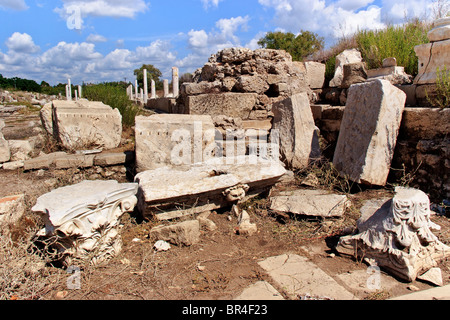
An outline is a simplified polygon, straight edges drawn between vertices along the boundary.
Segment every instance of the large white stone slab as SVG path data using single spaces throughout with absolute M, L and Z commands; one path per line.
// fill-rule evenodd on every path
M 151 215 L 155 214 L 161 219 L 172 218 L 219 208 L 245 199 L 249 195 L 259 193 L 277 182 L 286 171 L 279 161 L 273 161 L 254 156 L 239 156 L 226 158 L 214 158 L 202 163 L 194 164 L 188 171 L 169 167 L 160 168 L 139 173 L 135 178 L 135 182 L 139 183 L 139 206 L 143 215 Z
M 352 204 L 345 195 L 331 194 L 330 192 L 323 190 L 295 190 L 293 191 L 286 191 L 282 192 L 278 195 L 271 198 L 271 210 L 273 210 L 309 216 L 334 217 L 342 216 L 347 208 Z
M 365 83 L 351 86 L 348 91 L 347 105 L 345 109 L 341 125 L 340 132 L 333 161 L 334 165 L 342 175 L 357 183 L 382 186 L 386 184 L 396 144 L 406 100 L 406 94 L 386 80 L 375 80 Z
M 292 299 L 307 295 L 320 299 L 351 300 L 356 299 L 353 294 L 340 285 L 331 277 L 313 263 L 304 257 L 293 254 L 285 254 L 268 258 L 258 263 L 280 287 L 285 289 Z
M 71 150 L 83 150 L 93 148 L 113 149 L 120 145 L 122 132 L 122 117 L 119 111 L 108 106 L 100 102 L 90 102 L 86 100 L 72 101 L 64 101 L 54 100 L 52 106 L 53 134 L 64 147 Z M 44 122 L 46 128 L 50 126 Z

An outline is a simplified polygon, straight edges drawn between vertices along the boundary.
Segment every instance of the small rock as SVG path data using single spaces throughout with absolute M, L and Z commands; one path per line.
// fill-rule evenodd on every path
M 62 300 L 68 295 L 68 291 L 60 291 L 55 294 L 55 299 L 58 300 Z
M 408 290 L 413 291 L 418 291 L 421 289 L 416 286 L 414 285 L 409 285 L 407 288 Z
M 443 286 L 442 272 L 440 268 L 432 268 L 420 276 L 416 277 L 419 279 L 423 281 L 425 281 L 438 286 Z
M 198 265 L 197 268 L 199 271 L 203 271 L 207 268 L 204 266 Z
M 247 211 L 243 210 L 239 217 L 238 228 L 237 230 L 240 235 L 247 235 L 251 236 L 257 232 L 257 225 L 250 222 L 250 217 Z
M 162 251 L 166 251 L 170 250 L 171 247 L 170 244 L 165 241 L 161 240 L 159 240 L 154 244 L 154 248 L 159 252 Z

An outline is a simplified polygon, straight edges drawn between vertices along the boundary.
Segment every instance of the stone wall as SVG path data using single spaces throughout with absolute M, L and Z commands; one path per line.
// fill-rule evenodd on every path
M 238 117 L 244 120 L 263 120 L 272 116 L 271 108 L 274 103 L 297 93 L 306 92 L 312 97 L 310 86 L 317 86 L 320 81 L 315 75 L 322 64 L 308 64 L 292 61 L 291 55 L 281 50 L 259 49 L 254 51 L 244 48 L 227 48 L 210 57 L 209 61 L 200 69 L 196 71 L 193 83 L 185 83 L 181 85 L 180 95 L 177 101 L 177 113 L 194 114 L 204 114 L 215 115 L 220 114 L 231 117 Z

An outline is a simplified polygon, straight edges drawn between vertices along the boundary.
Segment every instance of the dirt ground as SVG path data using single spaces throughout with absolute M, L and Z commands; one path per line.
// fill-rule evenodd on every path
M 337 276 L 367 269 L 367 264 L 347 256 L 341 256 L 332 250 L 340 236 L 352 232 L 359 217 L 359 209 L 365 200 L 392 196 L 392 191 L 385 189 L 368 189 L 347 194 L 354 204 L 342 218 L 326 219 L 280 216 L 270 211 L 267 195 L 263 195 L 239 206 L 249 212 L 252 222 L 257 224 L 258 233 L 249 237 L 236 234 L 237 219 L 231 215 L 229 208 L 212 213 L 209 218 L 219 227 L 214 231 L 202 230 L 199 243 L 189 247 L 172 246 L 167 252 L 155 252 L 153 246 L 156 240 L 149 237 L 149 230 L 159 222 L 153 221 L 141 221 L 138 216 L 124 214 L 122 231 L 123 247 L 121 253 L 106 264 L 95 267 L 81 265 L 79 289 L 68 289 L 68 283 L 74 276 L 66 270 L 48 265 L 33 273 L 19 271 L 8 280 L 18 283 L 3 283 L 2 296 L 7 299 L 128 300 L 230 300 L 235 298 L 248 286 L 260 280 L 267 280 L 287 299 L 287 292 L 277 286 L 256 262 L 268 257 L 288 253 L 306 256 L 313 262 L 359 299 L 386 299 L 410 293 L 414 290 L 425 290 L 434 286 L 418 280 L 408 284 L 383 273 L 394 282 L 394 286 L 375 292 L 361 288 L 355 290 Z M 31 255 L 30 251 L 17 252 L 21 245 L 28 250 L 33 234 L 43 227 L 42 221 L 31 213 L 31 208 L 39 196 L 58 187 L 79 182 L 86 179 L 113 179 L 123 182 L 131 180 L 122 167 L 100 168 L 38 171 L 30 172 L 0 170 L 0 197 L 21 193 L 26 193 L 27 214 L 10 230 L 18 259 L 25 259 Z M 20 129 L 20 123 L 27 128 L 31 127 L 29 121 L 38 122 L 35 114 L 20 122 L 8 122 L 4 132 L 6 139 L 20 139 L 32 132 Z M 441 226 L 442 230 L 435 233 L 444 244 L 450 245 L 450 219 L 445 216 L 433 215 L 432 220 Z M 450 283 L 450 263 L 448 259 L 440 264 L 445 285 Z M 3 264 L 9 264 L 17 269 L 14 255 L 0 257 Z M 299 188 L 297 184 L 278 188 Z

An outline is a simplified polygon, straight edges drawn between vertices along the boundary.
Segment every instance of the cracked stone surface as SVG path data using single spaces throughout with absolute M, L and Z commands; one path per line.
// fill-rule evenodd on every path
M 258 263 L 270 276 L 276 283 L 280 287 L 284 288 L 289 296 L 293 299 L 300 296 L 312 296 L 321 299 L 352 300 L 357 299 L 355 296 L 340 285 L 332 278 L 307 258 L 293 254 L 284 254 L 282 255 L 268 258 Z

